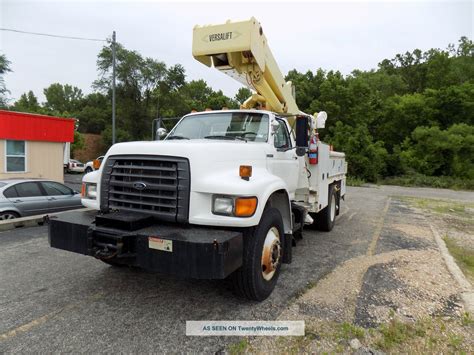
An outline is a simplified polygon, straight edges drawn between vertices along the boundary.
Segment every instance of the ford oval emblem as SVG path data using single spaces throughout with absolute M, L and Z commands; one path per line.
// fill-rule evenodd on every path
M 144 182 L 134 182 L 133 184 L 133 188 L 140 191 L 144 190 L 148 187 L 147 186 Z

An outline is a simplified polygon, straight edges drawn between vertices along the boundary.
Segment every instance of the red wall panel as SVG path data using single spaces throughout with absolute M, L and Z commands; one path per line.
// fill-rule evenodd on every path
M 0 110 L 0 139 L 23 140 L 38 141 L 61 142 L 74 142 L 75 119 L 64 118 L 33 114 L 10 111 Z

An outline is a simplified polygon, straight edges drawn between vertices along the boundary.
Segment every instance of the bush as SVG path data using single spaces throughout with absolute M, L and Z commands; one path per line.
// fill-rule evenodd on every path
M 374 142 L 366 125 L 359 125 L 355 127 L 346 125 L 339 121 L 335 125 L 331 130 L 327 141 L 333 145 L 336 150 L 340 150 L 346 154 L 346 158 L 348 162 L 348 173 L 352 176 L 367 181 L 376 182 L 381 175 L 385 172 L 386 166 L 386 162 L 388 155 L 381 141 Z
M 435 176 L 451 176 L 469 179 L 474 179 L 474 126 L 463 124 L 455 124 L 446 130 L 442 130 L 437 127 L 419 127 L 414 130 L 411 135 L 411 139 L 406 139 L 402 146 L 402 151 L 400 155 L 401 164 L 405 172 L 412 170 L 420 174 Z

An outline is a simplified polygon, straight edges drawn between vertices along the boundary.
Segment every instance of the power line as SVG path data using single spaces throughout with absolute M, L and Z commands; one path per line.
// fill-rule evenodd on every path
M 0 28 L 0 31 L 6 31 L 18 33 L 34 35 L 41 36 L 51 37 L 67 39 L 80 40 L 90 41 L 101 42 L 107 42 L 107 40 L 105 39 L 88 38 L 80 37 L 69 36 L 50 34 L 42 33 L 25 31 L 13 29 L 4 28 Z

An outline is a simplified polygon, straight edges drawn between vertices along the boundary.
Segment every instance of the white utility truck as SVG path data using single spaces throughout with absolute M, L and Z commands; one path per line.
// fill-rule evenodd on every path
M 347 169 L 343 153 L 333 152 L 328 145 L 319 141 L 317 130 L 325 126 L 326 114 L 321 111 L 316 117 L 300 112 L 296 104 L 291 83 L 285 81 L 274 59 L 259 23 L 253 18 L 247 21 L 193 28 L 193 55 L 199 61 L 235 78 L 256 92 L 237 110 L 205 111 L 184 116 L 161 141 L 118 143 L 109 149 L 99 169 L 83 176 L 82 203 L 93 210 L 66 213 L 49 220 L 49 240 L 52 247 L 92 256 L 112 265 L 129 265 L 188 278 L 209 279 L 231 278 L 238 294 L 253 300 L 263 300 L 271 294 L 277 281 L 282 263 L 291 263 L 294 241 L 302 236 L 304 224 L 314 224 L 322 230 L 329 231 L 333 228 L 346 189 L 345 176 Z

